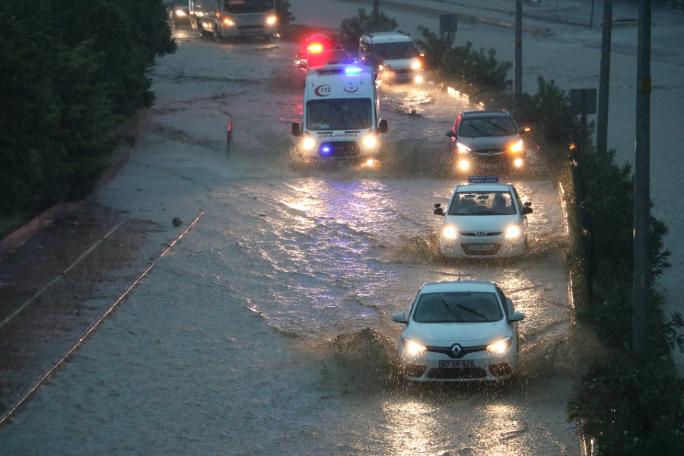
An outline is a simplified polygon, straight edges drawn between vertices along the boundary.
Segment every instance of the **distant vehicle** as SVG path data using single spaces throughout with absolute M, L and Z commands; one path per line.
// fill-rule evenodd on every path
M 515 310 L 512 302 L 496 284 L 490 282 L 470 281 L 429 282 L 420 289 L 407 314 L 399 313 L 392 316 L 393 321 L 406 324 L 406 328 L 402 333 L 399 346 L 401 371 L 406 378 L 413 381 L 425 382 L 501 381 L 509 378 L 514 374 L 519 350 L 517 323 L 525 318 L 524 314 Z
M 519 170 L 524 167 L 527 147 L 522 137 L 531 130 L 527 128 L 519 129 L 512 117 L 507 111 L 472 111 L 459 113 L 452 127 L 446 134 L 451 140 L 451 145 L 450 149 L 455 161 L 457 171 L 465 173 L 476 167 L 483 169 L 508 168 Z
M 275 0 L 189 0 L 189 11 L 191 18 L 191 26 L 201 34 L 212 34 L 218 38 L 241 37 L 273 37 L 278 31 L 278 17 L 275 12 Z
M 440 252 L 447 257 L 490 257 L 495 256 L 504 257 L 522 255 L 527 247 L 528 226 L 527 215 L 533 212 L 530 202 L 522 203 L 513 184 L 499 184 L 496 177 L 471 178 L 471 184 L 457 185 L 446 213 L 439 203 L 435 205 L 434 214 L 445 217 L 439 239 Z
M 359 43 L 359 55 L 361 62 L 376 68 L 381 81 L 390 82 L 413 82 L 421 85 L 424 81 L 424 63 L 421 53 L 414 43 L 410 35 L 402 32 L 378 32 L 361 35 Z
M 184 0 L 172 0 L 165 2 L 169 17 L 169 21 L 172 28 L 183 26 L 187 27 L 190 26 L 190 21 L 189 6 L 188 1 Z
M 314 33 L 305 40 L 301 45 L 295 59 L 295 66 L 305 71 L 309 69 L 319 68 L 326 65 L 340 63 L 353 63 L 352 57 L 347 53 L 339 42 L 322 33 Z
M 299 156 L 306 161 L 313 159 L 364 159 L 368 165 L 372 165 L 380 149 L 380 134 L 387 132 L 388 126 L 386 120 L 380 120 L 379 101 L 375 83 L 375 74 L 371 68 L 354 64 L 333 64 L 309 70 L 305 82 L 303 124 L 292 123 L 292 135 L 301 138 L 298 147 Z

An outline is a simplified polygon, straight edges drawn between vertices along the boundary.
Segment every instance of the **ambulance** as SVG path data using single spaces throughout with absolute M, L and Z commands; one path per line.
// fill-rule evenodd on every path
M 369 165 L 373 165 L 380 149 L 381 143 L 380 135 L 388 131 L 387 121 L 379 117 L 379 101 L 373 68 L 352 63 L 333 63 L 322 67 L 308 70 L 305 81 L 303 123 L 292 123 L 292 135 L 298 138 L 297 151 L 300 158 L 306 160 L 358 159 Z

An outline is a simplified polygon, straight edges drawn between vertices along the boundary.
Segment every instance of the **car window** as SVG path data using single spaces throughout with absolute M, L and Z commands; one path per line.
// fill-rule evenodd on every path
M 516 209 L 513 203 L 511 192 L 505 191 L 477 192 L 469 192 L 463 191 L 455 194 L 450 204 L 447 215 L 513 215 L 517 213 Z
M 427 293 L 420 296 L 413 314 L 413 320 L 420 323 L 470 323 L 499 321 L 502 317 L 501 307 L 495 293 L 489 292 L 446 292 L 442 293 Z
M 522 202 L 517 191 L 515 187 L 511 186 L 511 189 L 518 207 L 521 208 L 523 207 Z
M 485 117 L 463 118 L 460 125 L 458 136 L 463 137 L 489 137 L 512 136 L 517 133 L 513 122 L 509 117 L 499 116 L 494 116 L 490 117 Z

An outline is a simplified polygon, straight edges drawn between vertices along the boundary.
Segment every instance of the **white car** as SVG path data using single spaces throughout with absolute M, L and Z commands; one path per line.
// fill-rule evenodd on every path
M 402 375 L 409 380 L 423 382 L 501 381 L 510 378 L 514 373 L 519 349 L 517 323 L 524 319 L 524 313 L 514 311 L 513 304 L 494 283 L 475 281 L 428 282 L 420 289 L 407 314 L 401 313 L 393 315 L 392 320 L 407 325 L 400 338 L 400 358 Z
M 500 184 L 495 176 L 480 179 L 470 178 L 471 183 L 457 186 L 446 212 L 439 203 L 435 205 L 434 214 L 445 217 L 440 233 L 439 244 L 442 255 L 455 258 L 500 256 L 504 257 L 521 255 L 526 249 L 528 228 L 527 215 L 533 212 L 530 202 L 522 203 L 513 184 Z

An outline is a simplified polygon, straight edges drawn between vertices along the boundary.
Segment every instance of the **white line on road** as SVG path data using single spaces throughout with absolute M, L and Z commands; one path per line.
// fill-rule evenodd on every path
M 149 274 L 158 265 L 158 260 L 164 256 L 176 245 L 178 241 L 190 231 L 199 221 L 206 211 L 203 208 L 183 232 L 182 231 L 160 254 L 158 259 L 149 264 L 137 278 L 132 283 L 105 311 L 87 330 L 61 358 L 38 379 L 7 412 L 0 417 L 0 427 L 6 424 L 9 420 L 19 409 L 42 385 L 46 381 L 54 375 L 57 370 L 61 368 L 68 358 L 74 354 L 85 341 L 101 324 L 130 294 Z
M 102 237 L 99 239 L 84 252 L 73 262 L 69 266 L 48 282 L 39 290 L 0 323 L 0 329 L 12 320 L 39 297 L 48 289 L 58 282 L 92 252 L 105 240 L 109 238 L 125 221 L 121 221 L 116 225 Z

